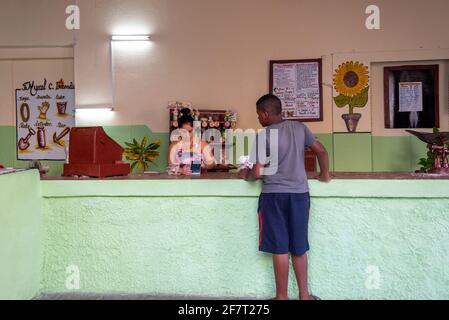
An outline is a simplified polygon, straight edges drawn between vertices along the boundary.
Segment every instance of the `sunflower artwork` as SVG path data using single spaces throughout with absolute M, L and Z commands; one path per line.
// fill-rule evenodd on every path
M 123 153 L 127 160 L 131 161 L 131 169 L 132 171 L 136 169 L 139 172 L 144 172 L 149 170 L 149 164 L 152 163 L 160 156 L 160 152 L 156 150 L 160 147 L 161 141 L 157 140 L 149 144 L 148 143 L 148 138 L 145 136 L 140 143 L 135 139 L 131 142 L 133 143 L 125 142 L 127 148 L 125 148 Z
M 345 121 L 347 128 L 349 132 L 355 132 L 358 122 L 361 117 L 361 113 L 354 113 L 354 108 L 361 108 L 365 107 L 368 101 L 369 85 L 369 76 L 368 67 L 363 65 L 362 63 L 350 61 L 342 64 L 336 69 L 333 79 L 334 88 L 340 94 L 333 99 L 338 108 L 342 108 L 348 106 L 349 110 L 349 114 L 343 114 L 342 117 Z

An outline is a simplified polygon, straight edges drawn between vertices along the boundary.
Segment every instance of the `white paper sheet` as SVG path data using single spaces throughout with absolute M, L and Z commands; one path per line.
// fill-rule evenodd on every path
M 422 82 L 399 82 L 399 112 L 419 112 L 423 111 L 423 97 Z

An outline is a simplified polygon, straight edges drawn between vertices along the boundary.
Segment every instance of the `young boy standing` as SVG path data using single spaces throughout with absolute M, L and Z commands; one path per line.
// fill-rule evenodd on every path
M 317 141 L 309 129 L 302 122 L 283 120 L 281 112 L 282 108 L 281 101 L 275 95 L 269 94 L 260 98 L 256 103 L 259 122 L 266 129 L 258 134 L 250 156 L 250 162 L 254 163 L 253 169 L 244 169 L 239 171 L 239 177 L 248 180 L 263 179 L 262 192 L 259 199 L 259 251 L 272 253 L 276 285 L 276 299 L 282 300 L 288 298 L 289 253 L 291 253 L 301 300 L 318 300 L 319 298 L 310 294 L 308 290 L 307 261 L 307 253 L 309 249 L 308 236 L 308 224 L 310 200 L 304 162 L 304 151 L 307 146 L 316 154 L 320 167 L 320 173 L 317 179 L 323 182 L 329 182 L 331 178 L 329 171 L 329 161 L 327 152 L 321 143 Z

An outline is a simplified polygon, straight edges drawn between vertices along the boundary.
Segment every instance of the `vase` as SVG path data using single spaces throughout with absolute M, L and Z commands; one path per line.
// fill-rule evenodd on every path
M 144 166 L 142 165 L 141 167 L 137 166 L 136 167 L 134 170 L 134 174 L 138 176 L 139 176 L 143 175 L 145 170 L 144 171 Z
M 359 121 L 362 115 L 359 113 L 355 113 L 351 114 L 343 114 L 342 117 L 344 119 L 348 132 L 356 132 L 356 129 Z

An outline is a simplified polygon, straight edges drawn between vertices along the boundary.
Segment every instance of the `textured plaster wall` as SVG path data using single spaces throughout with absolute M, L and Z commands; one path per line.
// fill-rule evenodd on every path
M 116 292 L 221 296 L 258 296 L 269 295 L 273 288 L 269 257 L 257 253 L 257 220 L 255 202 L 251 197 L 238 199 L 213 197 L 201 198 L 83 198 L 49 199 L 45 201 L 47 232 L 43 292 L 65 292 L 65 266 L 76 265 L 80 268 L 81 282 L 80 292 Z
M 311 256 L 310 254 L 310 275 L 314 290 L 325 298 L 348 299 L 366 298 L 371 299 L 449 299 L 449 268 L 447 264 L 449 256 L 449 220 L 447 216 L 449 205 L 447 199 L 395 199 L 377 198 L 373 199 L 363 198 L 321 198 L 312 200 L 312 213 L 310 227 Z M 376 277 L 375 268 L 379 269 L 379 289 L 368 289 L 372 280 Z
M 114 292 L 177 295 L 225 296 L 266 298 L 274 295 L 274 282 L 270 255 L 257 252 L 258 224 L 256 207 L 260 184 L 235 180 L 186 180 L 40 181 L 36 170 L 0 176 L 0 299 L 29 299 L 40 293 L 66 292 L 67 266 L 78 266 L 80 273 L 80 289 L 75 292 L 110 293 Z M 312 203 L 310 223 L 310 282 L 312 292 L 326 299 L 449 299 L 449 270 L 447 263 L 449 256 L 449 180 L 336 180 L 327 185 L 310 180 Z M 297 291 L 291 271 L 290 297 L 297 297 Z
M 29 299 L 35 296 L 39 291 L 42 272 L 43 250 L 43 234 L 40 181 L 38 172 L 34 170 L 7 175 L 0 175 L 0 300 L 7 299 Z
M 66 266 L 77 265 L 80 271 L 80 292 L 110 293 L 115 292 L 268 298 L 275 294 L 270 255 L 257 252 L 258 223 L 256 212 L 258 186 L 241 181 L 185 181 L 146 181 L 132 186 L 133 181 L 117 182 L 44 182 L 43 190 L 46 232 L 45 239 L 45 259 L 42 292 L 65 292 Z M 310 280 L 312 292 L 326 299 L 449 299 L 449 270 L 447 263 L 449 256 L 449 201 L 449 185 L 444 181 L 411 181 L 339 180 L 326 185 L 311 181 L 312 205 L 310 225 Z M 291 272 L 290 294 L 292 298 L 298 296 Z

